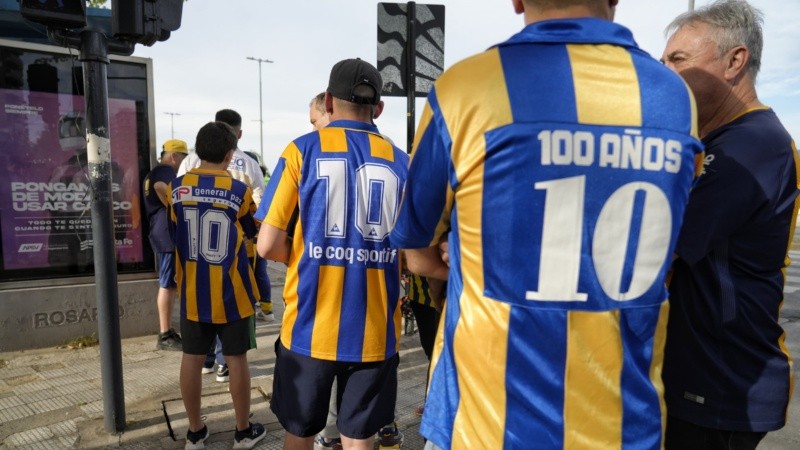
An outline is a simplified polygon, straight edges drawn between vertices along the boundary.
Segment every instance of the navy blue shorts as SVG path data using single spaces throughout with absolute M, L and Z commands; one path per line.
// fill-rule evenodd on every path
M 337 426 L 342 435 L 356 439 L 365 439 L 371 437 L 385 425 L 393 421 L 397 390 L 397 369 L 400 358 L 397 354 L 385 361 L 365 363 L 328 361 L 309 357 L 287 350 L 278 340 L 275 345 L 276 357 L 271 405 L 271 409 L 285 430 L 299 437 L 308 437 L 316 435 L 325 427 L 333 382 L 337 380 L 337 402 L 339 406 Z
M 156 254 L 159 273 L 159 286 L 166 289 L 178 287 L 175 281 L 175 265 L 174 252 L 160 252 Z
M 255 343 L 255 330 L 254 315 L 249 317 L 225 324 L 216 324 L 191 321 L 182 316 L 180 324 L 183 347 L 183 353 L 194 355 L 206 355 L 214 342 L 215 337 L 219 335 L 223 355 L 234 356 L 245 354 L 248 350 L 256 348 Z

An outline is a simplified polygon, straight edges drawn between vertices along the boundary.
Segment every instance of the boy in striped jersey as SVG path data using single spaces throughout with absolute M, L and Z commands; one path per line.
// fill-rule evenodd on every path
M 222 122 L 210 122 L 199 130 L 195 147 L 197 156 L 201 159 L 200 166 L 175 179 L 170 185 L 171 197 L 169 203 L 171 233 L 175 242 L 177 259 L 176 276 L 181 298 L 181 333 L 183 337 L 183 356 L 180 373 L 180 386 L 189 424 L 185 449 L 201 449 L 210 432 L 201 420 L 201 370 L 207 351 L 217 335 L 230 372 L 230 391 L 235 411 L 236 425 L 233 449 L 251 448 L 265 436 L 265 429 L 261 424 L 249 422 L 250 404 L 250 377 L 246 351 L 255 347 L 253 315 L 258 292 L 253 271 L 247 256 L 245 241 L 255 234 L 254 212 L 256 208 L 250 187 L 235 179 L 226 170 L 236 147 L 236 135 L 230 126 Z

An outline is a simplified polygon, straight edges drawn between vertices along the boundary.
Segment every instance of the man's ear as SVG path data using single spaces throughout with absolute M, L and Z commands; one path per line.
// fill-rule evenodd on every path
M 231 161 L 234 154 L 235 149 L 232 149 L 227 152 L 225 157 L 223 161 L 226 166 L 230 164 Z
M 372 119 L 377 119 L 381 114 L 384 108 L 384 101 L 381 100 L 374 108 L 373 111 L 373 115 Z
M 325 95 L 324 101 L 325 105 L 325 109 L 326 111 L 329 115 L 333 113 L 333 98 L 330 92 L 326 92 Z
M 524 6 L 522 0 L 512 0 L 513 7 L 516 14 L 520 14 L 524 13 Z
M 744 72 L 750 57 L 749 50 L 743 46 L 737 46 L 729 51 L 725 57 L 726 59 L 726 67 L 724 75 L 726 80 L 733 80 L 739 77 Z

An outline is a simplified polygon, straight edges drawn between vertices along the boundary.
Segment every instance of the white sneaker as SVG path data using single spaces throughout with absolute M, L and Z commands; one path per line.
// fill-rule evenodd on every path
M 264 312 L 259 308 L 258 310 L 257 308 L 255 315 L 256 315 L 256 319 L 259 320 L 269 323 L 274 323 L 275 321 L 275 317 L 273 313 L 271 312 L 266 313 Z

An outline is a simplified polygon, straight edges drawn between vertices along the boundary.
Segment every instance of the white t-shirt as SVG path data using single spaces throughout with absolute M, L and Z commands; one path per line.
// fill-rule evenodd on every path
M 229 164 L 228 170 L 233 178 L 243 182 L 249 186 L 252 190 L 253 200 L 257 206 L 260 204 L 265 188 L 262 172 L 257 162 L 237 147 Z M 193 168 L 199 167 L 201 162 L 196 152 L 192 152 L 183 161 L 180 166 L 177 175 L 181 176 Z

